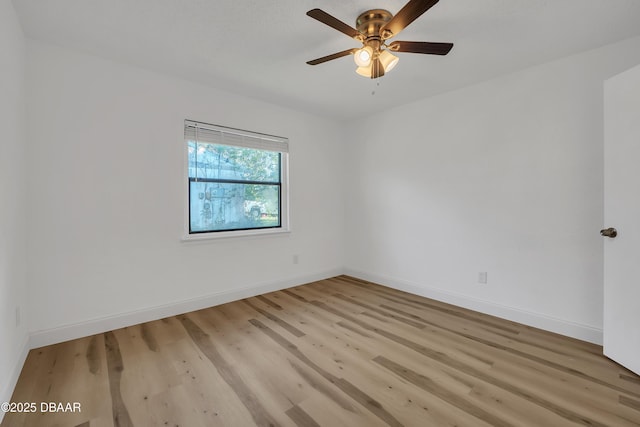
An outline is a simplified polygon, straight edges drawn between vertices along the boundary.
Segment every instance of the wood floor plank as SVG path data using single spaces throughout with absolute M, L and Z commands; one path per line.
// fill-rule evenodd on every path
M 459 408 L 481 420 L 495 427 L 510 427 L 513 425 L 499 417 L 488 412 L 461 396 L 450 391 L 446 388 L 439 385 L 429 378 L 394 362 L 382 356 L 378 356 L 373 361 L 397 375 L 448 403 Z
M 283 320 L 277 316 L 268 312 L 268 311 L 260 308 L 255 305 L 249 300 L 245 299 L 243 302 L 260 314 L 275 322 L 295 336 L 300 337 L 306 334 L 299 329 Z
M 12 397 L 13 402 L 82 402 L 82 413 L 7 413 L 0 427 L 35 427 L 68 426 L 84 427 L 147 426 L 233 427 L 238 426 L 363 426 L 372 427 L 432 425 L 442 427 L 532 426 L 640 426 L 640 378 L 602 355 L 602 347 L 347 276 L 340 276 L 188 313 L 30 351 Z
M 230 367 L 227 361 L 223 359 L 213 343 L 205 332 L 187 316 L 183 315 L 180 319 L 187 332 L 199 348 L 212 363 L 216 369 L 238 396 L 251 414 L 257 425 L 271 426 L 276 427 L 278 424 L 273 417 L 263 406 L 250 389 L 242 380 L 236 371 Z
M 122 397 L 121 384 L 122 373 L 124 369 L 124 366 L 118 342 L 113 332 L 108 332 L 104 334 L 105 340 L 106 356 L 112 404 L 114 427 L 132 427 L 133 425 L 126 405 Z
M 89 368 L 89 370 L 92 374 L 96 374 L 100 368 L 101 353 L 98 345 L 98 336 L 96 335 L 89 338 L 89 345 L 86 351 L 86 357 Z
M 291 361 L 287 358 L 288 352 L 258 331 L 245 319 L 243 311 L 235 311 L 223 316 L 209 312 L 203 313 L 194 318 L 209 335 L 218 348 L 221 354 L 238 373 L 247 384 L 251 384 L 252 391 L 265 407 L 285 408 L 300 403 L 317 391 L 310 386 L 306 385 L 298 372 L 291 367 Z M 218 330 L 213 330 L 209 327 L 218 324 L 239 313 L 241 317 L 232 317 L 238 333 L 228 334 L 222 328 Z M 280 411 L 276 411 L 273 416 L 285 417 L 279 420 L 284 426 L 292 421 Z M 279 328 L 278 324 L 274 323 L 273 328 Z M 287 334 L 286 330 L 281 330 L 281 334 Z M 241 320 L 243 325 L 236 322 Z
M 123 372 L 121 381 L 122 397 L 127 403 L 128 412 L 133 424 L 138 425 L 153 416 L 157 408 L 153 406 L 155 396 L 172 393 L 168 390 L 181 386 L 181 380 L 174 365 L 168 362 L 161 348 L 149 344 L 150 340 L 154 342 L 162 338 L 162 332 L 153 325 L 147 323 L 115 330 L 113 332 L 119 344 L 121 355 L 125 368 Z
M 597 385 L 591 385 L 585 381 L 574 381 L 551 376 L 548 370 L 529 365 L 525 365 L 519 369 L 511 365 L 507 367 L 497 363 L 491 371 L 495 378 L 505 381 L 513 381 L 523 384 L 527 384 L 527 390 L 534 396 L 544 396 L 547 400 L 568 411 L 581 415 L 586 419 L 596 421 L 603 425 L 625 426 L 630 427 L 636 425 L 634 414 L 630 414 L 630 410 L 620 406 L 617 393 L 609 389 L 601 388 Z
M 626 381 L 630 383 L 635 385 L 640 386 L 640 377 L 636 376 L 632 374 L 619 374 L 619 378 L 624 381 Z
M 638 411 L 640 411 L 640 401 L 632 399 L 626 396 L 620 394 L 619 398 L 619 402 L 623 405 L 627 406 Z
M 265 295 L 259 295 L 254 298 L 256 298 L 264 302 L 277 310 L 282 310 L 282 307 L 277 303 L 271 299 L 266 297 Z
M 144 323 L 140 325 L 140 332 L 142 338 L 150 351 L 157 352 L 158 350 L 158 344 L 148 323 Z
M 366 410 L 353 412 L 345 411 L 333 411 L 334 402 L 328 399 L 325 395 L 317 394 L 307 399 L 298 406 L 311 418 L 320 426 L 338 426 L 343 427 L 356 426 L 379 427 L 386 427 L 387 424 Z
M 187 425 L 220 426 L 244 425 L 249 426 L 254 424 L 253 418 L 245 406 L 232 389 L 213 366 L 208 358 L 202 354 L 200 350 L 190 337 L 186 336 L 185 340 L 172 342 L 162 347 L 162 352 L 170 363 L 176 370 L 181 381 L 179 385 L 149 397 L 149 408 L 152 418 L 151 425 L 183 425 Z M 192 411 L 187 415 L 182 412 L 186 409 Z
M 375 415 L 391 427 L 396 427 L 403 425 L 385 409 L 380 403 L 352 384 L 345 380 L 334 376 L 313 362 L 305 355 L 293 344 L 256 319 L 249 320 L 252 324 L 294 355 L 301 362 L 313 369 L 319 374 Z
M 307 301 L 304 297 L 299 295 L 295 292 L 292 290 L 283 290 L 282 292 L 285 294 L 290 296 L 298 300 L 303 302 L 307 302 Z
M 299 427 L 320 427 L 320 425 L 301 408 L 297 405 L 295 405 L 286 411 L 286 413 L 295 423 Z

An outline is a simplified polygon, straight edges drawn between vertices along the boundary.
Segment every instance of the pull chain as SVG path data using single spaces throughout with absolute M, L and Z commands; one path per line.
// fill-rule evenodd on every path
M 376 88 L 375 88 L 372 90 L 371 94 L 373 97 L 376 93 L 376 89 L 377 88 L 381 87 L 380 86 L 380 84 L 379 79 L 376 79 L 376 84 Z

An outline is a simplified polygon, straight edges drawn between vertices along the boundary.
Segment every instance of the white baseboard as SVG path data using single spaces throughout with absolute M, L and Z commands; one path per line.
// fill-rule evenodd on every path
M 154 307 L 85 321 L 80 323 L 72 324 L 59 327 L 32 332 L 30 336 L 30 348 L 36 348 L 92 335 L 185 313 L 210 307 L 257 295 L 279 290 L 315 281 L 321 280 L 343 274 L 343 269 L 335 269 L 318 273 L 262 283 L 236 289 L 223 291 L 203 296 Z
M 14 390 L 30 349 L 29 344 L 29 338 L 25 336 L 21 350 L 16 361 L 13 369 L 9 376 L 6 384 L 4 389 L 0 391 L 0 403 L 5 402 L 10 402 Z M 5 413 L 2 411 L 0 411 L 0 422 L 1 424 Z
M 345 274 L 413 294 L 422 296 L 487 314 L 517 322 L 523 324 L 600 345 L 603 343 L 603 330 L 597 328 L 537 313 L 506 306 L 456 293 L 448 292 L 440 289 L 380 275 L 373 273 L 369 273 L 347 268 L 345 268 Z

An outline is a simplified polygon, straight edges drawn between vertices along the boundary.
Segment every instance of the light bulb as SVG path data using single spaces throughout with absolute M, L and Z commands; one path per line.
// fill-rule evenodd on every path
M 366 46 L 361 49 L 355 52 L 354 56 L 354 60 L 356 64 L 360 67 L 365 67 L 370 66 L 373 54 L 373 50 L 370 46 Z

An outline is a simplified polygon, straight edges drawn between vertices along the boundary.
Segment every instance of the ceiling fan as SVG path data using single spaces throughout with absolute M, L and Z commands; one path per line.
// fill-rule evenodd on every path
M 453 43 L 416 42 L 412 41 L 394 41 L 388 44 L 387 40 L 395 36 L 411 23 L 436 4 L 440 0 L 411 0 L 394 16 L 388 10 L 378 9 L 369 10 L 359 15 L 356 21 L 356 29 L 318 8 L 308 11 L 307 15 L 333 28 L 362 43 L 362 48 L 354 48 L 306 62 L 310 65 L 316 65 L 352 54 L 358 67 L 355 71 L 360 75 L 374 79 L 381 77 L 395 67 L 399 58 L 390 52 L 402 52 L 441 55 L 446 55 L 453 48 Z

